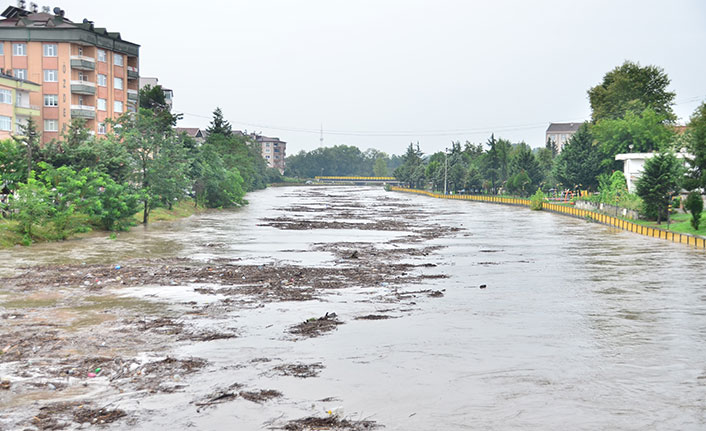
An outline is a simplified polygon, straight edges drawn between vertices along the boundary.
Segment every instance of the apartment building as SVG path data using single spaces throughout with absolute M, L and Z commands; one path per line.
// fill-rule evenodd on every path
M 582 123 L 551 123 L 545 133 L 545 143 L 550 140 L 556 144 L 558 152 L 561 152 L 563 146 L 567 144 L 572 135 L 577 132 Z
M 39 92 L 41 88 L 39 84 L 20 79 L 0 73 L 0 139 L 7 139 L 14 135 L 16 136 L 21 135 L 22 128 L 32 116 L 36 122 L 40 117 L 40 107 L 30 104 L 31 94 Z
M 96 26 L 85 18 L 81 23 L 75 23 L 66 18 L 63 10 L 55 7 L 51 13 L 45 6 L 40 12 L 34 4 L 29 11 L 22 7 L 7 7 L 1 15 L 0 26 L 0 69 L 6 74 L 16 78 L 41 84 L 40 91 L 29 93 L 29 105 L 41 107 L 38 124 L 44 143 L 59 138 L 63 130 L 76 118 L 85 119 L 88 129 L 97 135 L 106 134 L 106 119 L 115 118 L 126 112 L 135 111 L 139 100 L 139 45 L 123 40 L 119 34 Z
M 284 173 L 285 168 L 286 146 L 286 142 L 282 141 L 278 138 L 273 138 L 257 135 L 254 136 L 256 142 L 261 145 L 261 152 L 262 156 L 265 160 L 270 168 L 274 168 L 279 169 L 280 173 Z
M 154 77 L 139 77 L 139 89 L 141 90 L 148 85 L 153 88 L 160 84 L 158 78 Z M 171 110 L 173 106 L 173 97 L 174 95 L 173 90 L 166 88 L 162 86 L 162 90 L 164 94 L 165 100 L 167 107 Z

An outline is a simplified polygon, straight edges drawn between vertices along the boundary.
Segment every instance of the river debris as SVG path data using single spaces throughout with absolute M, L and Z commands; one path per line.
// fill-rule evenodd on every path
M 359 316 L 354 319 L 357 320 L 384 320 L 394 318 L 394 317 L 388 315 L 374 314 L 368 314 L 370 315 Z
M 43 431 L 48 430 L 62 430 L 71 426 L 69 422 L 74 422 L 80 425 L 86 423 L 93 425 L 105 425 L 116 421 L 126 416 L 126 412 L 120 409 L 96 408 L 91 408 L 90 405 L 79 402 L 58 402 L 49 404 L 39 408 L 39 412 L 30 420 L 31 424 L 38 429 Z
M 319 362 L 315 363 L 305 364 L 300 363 L 292 364 L 284 364 L 276 366 L 273 370 L 275 374 L 282 376 L 291 376 L 299 378 L 308 378 L 317 377 L 324 368 L 323 364 Z
M 290 421 L 281 429 L 288 431 L 309 431 L 320 430 L 343 431 L 359 431 L 372 430 L 381 427 L 373 421 L 367 420 L 355 420 L 342 419 L 334 415 L 326 417 L 308 417 Z
M 240 390 L 243 386 L 242 384 L 234 383 L 226 388 L 220 389 L 209 395 L 204 400 L 193 403 L 198 407 L 197 412 L 200 412 L 209 407 L 219 404 L 225 403 L 240 398 L 252 402 L 260 404 L 269 400 L 281 397 L 282 393 L 276 390 L 249 390 L 251 391 Z
M 337 317 L 336 313 L 327 313 L 323 316 L 318 318 L 310 318 L 301 323 L 295 325 L 288 330 L 289 333 L 307 338 L 317 337 L 323 334 L 334 330 L 339 325 L 344 324 Z

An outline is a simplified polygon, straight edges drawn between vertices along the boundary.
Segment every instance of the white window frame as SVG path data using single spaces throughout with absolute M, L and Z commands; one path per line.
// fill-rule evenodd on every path
M 101 98 L 97 98 L 96 109 L 100 111 L 107 111 L 107 99 Z
M 14 69 L 13 72 L 13 76 L 18 79 L 25 80 L 27 79 L 27 69 Z
M 114 77 L 114 89 L 123 90 L 123 79 L 118 77 Z
M 107 85 L 107 75 L 103 74 L 98 74 L 97 77 L 97 85 L 99 86 L 106 87 Z
M 114 101 L 114 107 L 113 112 L 116 113 L 123 113 L 123 105 L 122 101 Z
M 8 131 L 11 132 L 12 130 L 12 118 L 8 116 L 0 116 L 0 130 L 4 131 Z
M 0 89 L 0 103 L 7 104 L 12 104 L 12 91 L 10 90 L 4 89 Z
M 44 69 L 44 78 L 43 82 L 58 82 L 58 70 L 56 69 Z
M 59 100 L 58 95 L 54 94 L 45 94 L 44 97 L 44 107 L 58 107 L 58 102 Z
M 44 122 L 44 132 L 58 132 L 58 120 L 54 119 L 45 119 Z
M 44 57 L 57 57 L 58 55 L 58 45 L 49 43 L 50 44 L 43 44 L 43 53 Z
M 98 132 L 96 132 L 100 135 L 105 135 L 106 133 L 106 127 L 105 123 L 99 123 L 98 126 Z
M 13 56 L 26 56 L 27 54 L 26 55 L 27 50 L 26 43 L 13 43 Z
M 106 62 L 107 60 L 106 51 L 101 49 L 98 49 L 97 52 L 97 60 L 100 62 Z
M 122 55 L 120 54 L 113 54 L 114 64 L 116 66 L 120 66 L 121 68 L 124 64 L 124 60 Z

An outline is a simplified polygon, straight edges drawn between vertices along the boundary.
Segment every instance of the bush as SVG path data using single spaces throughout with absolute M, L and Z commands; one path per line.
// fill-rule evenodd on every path
M 700 191 L 691 191 L 685 201 L 684 206 L 691 214 L 692 217 L 690 221 L 691 225 L 694 229 L 698 231 L 700 223 L 701 216 L 703 209 L 703 200 Z
M 541 189 L 537 189 L 536 193 L 530 198 L 530 209 L 533 210 L 542 210 L 543 207 L 543 203 L 545 199 L 545 196 Z

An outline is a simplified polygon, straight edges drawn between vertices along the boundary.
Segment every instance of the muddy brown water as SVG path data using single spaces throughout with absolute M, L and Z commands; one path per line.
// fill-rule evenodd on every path
M 112 240 L 103 236 L 0 251 L 0 276 L 17 275 L 25 265 L 83 264 L 128 265 L 132 258 L 182 258 L 238 264 L 336 267 L 352 263 L 326 248 L 326 244 L 348 243 L 350 249 L 363 251 L 419 248 L 427 251 L 403 255 L 398 262 L 414 264 L 414 270 L 431 276 L 409 285 L 369 284 L 319 291 L 311 300 L 229 303 L 190 282 L 164 286 L 125 286 L 101 290 L 89 305 L 73 306 L 69 296 L 30 291 L 20 296 L 8 286 L 0 286 L 0 315 L 35 313 L 47 319 L 78 315 L 78 328 L 99 339 L 105 318 L 93 314 L 81 321 L 80 314 L 103 307 L 127 309 L 147 314 L 166 310 L 172 319 L 185 316 L 185 303 L 207 306 L 231 304 L 217 313 L 202 313 L 181 322 L 205 331 L 233 331 L 238 337 L 200 341 L 177 341 L 160 347 L 160 357 L 199 358 L 208 362 L 191 375 L 169 375 L 174 390 L 152 393 L 119 387 L 102 377 L 51 390 L 19 394 L 0 389 L 0 429 L 33 429 L 30 419 L 42 405 L 56 401 L 93 403 L 93 408 L 118 409 L 126 415 L 103 427 L 111 429 L 283 429 L 289 421 L 312 416 L 326 418 L 330 409 L 348 422 L 373 421 L 389 430 L 474 429 L 706 430 L 706 253 L 682 245 L 651 239 L 580 220 L 520 208 L 389 193 L 377 188 L 271 188 L 247 195 L 251 205 L 232 211 L 212 212 L 178 222 L 139 227 Z M 415 229 L 459 228 L 433 239 L 413 238 L 409 229 L 395 230 L 354 229 L 351 224 L 403 220 Z M 341 323 L 317 337 L 297 339 L 288 332 L 293 326 L 334 312 Z M 285 229 L 267 224 L 268 217 L 316 221 L 319 230 Z M 14 364 L 0 361 L 0 376 L 16 385 L 23 377 L 12 375 Z M 120 352 L 138 361 L 154 353 L 132 346 Z M 206 408 L 198 408 L 234 386 L 240 389 Z M 238 394 L 282 394 L 254 402 Z M 13 319 L 3 318 L 0 334 L 12 329 Z M 443 292 L 441 296 L 399 294 L 405 292 Z M 65 429 L 77 429 L 81 424 L 67 421 Z

